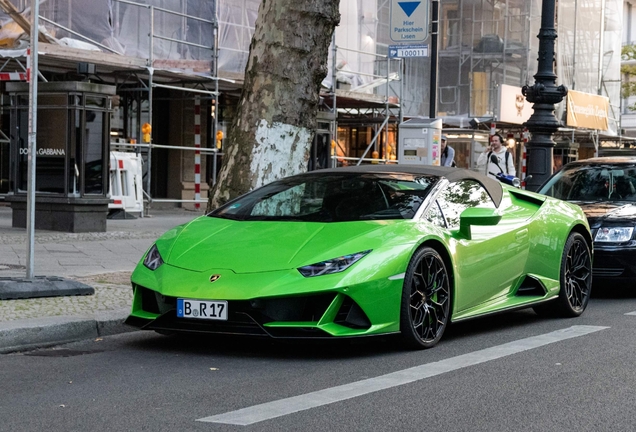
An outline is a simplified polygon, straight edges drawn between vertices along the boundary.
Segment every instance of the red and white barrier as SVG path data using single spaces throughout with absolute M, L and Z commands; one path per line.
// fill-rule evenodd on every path
M 31 70 L 31 49 L 29 48 L 27 48 L 26 63 L 27 61 L 26 72 L 26 79 L 29 83 L 30 82 Z
M 522 134 L 522 159 L 521 174 L 520 178 L 521 182 L 521 188 L 524 189 L 526 188 L 526 182 L 525 182 L 527 171 L 526 163 L 527 159 L 527 149 L 528 135 L 529 133 L 527 128 L 524 128 Z
M 23 72 L 0 72 L 0 81 L 27 81 L 27 73 Z
M 112 202 L 108 204 L 109 209 L 121 209 L 127 212 L 134 213 L 140 213 L 143 211 L 142 164 L 141 155 L 131 152 L 118 152 L 112 151 L 110 154 L 110 176 L 109 189 Z
M 201 147 L 201 114 L 200 116 L 201 103 L 200 96 L 196 95 L 194 102 L 194 147 L 198 149 Z M 195 191 L 195 200 L 199 201 L 201 198 L 200 190 L 201 184 L 201 154 L 200 150 L 195 150 L 195 161 L 194 165 L 195 173 L 194 177 L 195 177 L 194 187 Z M 196 202 L 194 206 L 197 211 L 200 207 L 200 203 Z

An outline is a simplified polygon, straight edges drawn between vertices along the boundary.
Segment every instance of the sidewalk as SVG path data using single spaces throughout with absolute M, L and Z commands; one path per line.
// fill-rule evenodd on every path
M 108 335 L 133 330 L 122 323 L 130 311 L 132 292 L 129 279 L 132 271 L 145 251 L 161 235 L 172 227 L 189 221 L 203 214 L 203 210 L 197 212 L 174 208 L 150 210 L 150 217 L 134 219 L 107 221 L 107 233 L 65 233 L 41 230 L 35 231 L 34 276 L 56 276 L 76 280 L 95 288 L 95 295 L 54 297 L 11 300 L 0 300 L 0 353 Z M 0 201 L 0 277 L 26 277 L 27 235 L 24 229 L 11 227 L 12 209 Z

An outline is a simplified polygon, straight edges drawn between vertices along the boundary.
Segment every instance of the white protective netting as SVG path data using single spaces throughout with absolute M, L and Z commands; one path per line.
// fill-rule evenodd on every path
M 211 65 L 213 60 L 213 21 L 218 18 L 218 71 L 242 74 L 246 64 L 260 0 L 41 0 L 40 15 L 53 23 L 42 21 L 41 26 L 60 43 L 87 49 L 111 50 L 129 56 L 146 59 L 150 57 L 151 5 L 154 9 L 152 57 L 166 67 L 188 69 L 191 65 L 179 61 L 192 60 Z M 540 0 L 441 0 L 438 102 L 439 115 L 464 118 L 497 114 L 497 87 L 501 84 L 520 86 L 534 83 L 532 76 L 536 72 L 540 15 Z M 399 81 L 392 81 L 387 89 L 386 75 L 400 76 L 405 90 L 401 101 L 404 116 L 428 115 L 430 58 L 404 59 L 404 67 L 373 54 L 387 54 L 389 45 L 395 44 L 390 38 L 390 2 L 373 0 L 342 0 L 340 4 L 341 21 L 335 32 L 337 79 L 341 87 L 356 92 L 394 97 L 399 94 Z M 621 0 L 559 0 L 558 5 L 557 73 L 560 82 L 584 92 L 609 96 L 616 119 L 620 97 L 620 42 Z M 29 37 L 3 12 L 0 16 L 0 49 L 25 48 Z M 31 0 L 10 0 L 15 7 L 28 18 Z M 329 51 L 329 75 L 323 83 L 326 88 L 332 88 L 333 51 Z M 187 41 L 207 48 L 184 44 L 178 41 Z M 617 128 L 615 120 L 610 128 L 613 133 Z M 562 114 L 562 105 L 556 110 Z
M 609 127 L 607 134 L 617 135 L 620 113 L 620 77 L 622 2 L 618 0 L 561 0 L 558 5 L 557 72 L 559 82 L 574 90 L 591 94 L 607 96 L 610 102 Z M 565 103 L 561 103 L 557 108 L 557 115 L 562 119 L 565 109 Z
M 42 0 L 40 4 L 40 15 L 48 21 L 42 20 L 40 25 L 61 44 L 80 48 L 106 51 L 110 50 L 128 56 L 142 58 L 149 58 L 151 21 L 155 37 L 153 41 L 153 59 L 192 60 L 212 61 L 213 23 L 215 16 L 215 2 L 207 0 L 143 0 L 129 1 L 107 0 Z M 4 43 L 3 48 L 17 48 L 25 45 L 28 38 L 6 13 L 0 13 L 0 22 L 3 29 L 8 29 L 0 37 Z M 10 0 L 17 10 L 30 20 L 30 8 L 31 0 Z M 179 41 L 185 41 L 209 47 L 208 49 L 185 44 Z M 151 20 L 151 11 L 150 6 L 154 6 L 154 20 Z M 210 22 L 204 22 L 192 17 L 200 18 Z

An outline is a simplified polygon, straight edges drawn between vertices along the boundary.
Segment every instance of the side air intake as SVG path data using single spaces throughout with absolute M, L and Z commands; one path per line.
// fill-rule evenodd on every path
M 367 316 L 357 303 L 356 303 L 349 297 L 345 297 L 344 301 L 340 308 L 334 321 L 335 323 L 355 329 L 366 329 L 370 327 L 371 323 Z
M 526 276 L 519 287 L 516 294 L 518 296 L 529 296 L 542 297 L 546 295 L 547 291 L 543 284 L 539 280 L 535 278 L 530 276 Z

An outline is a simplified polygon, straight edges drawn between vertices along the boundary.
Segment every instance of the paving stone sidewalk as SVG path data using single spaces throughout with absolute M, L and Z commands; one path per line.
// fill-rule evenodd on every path
M 130 285 L 118 285 L 106 283 L 97 283 L 83 280 L 79 278 L 78 280 L 93 287 L 96 292 L 92 295 L 62 296 L 0 301 L 0 322 L 58 316 L 77 316 L 86 317 L 98 312 L 117 310 L 130 310 L 132 299 L 132 290 Z
M 70 296 L 9 300 L 0 300 L 0 353 L 26 349 L 133 330 L 122 323 L 130 310 L 132 298 L 130 274 L 147 248 L 151 246 L 155 239 L 173 227 L 190 221 L 204 213 L 177 209 L 150 211 L 150 217 L 127 220 L 108 220 L 106 233 L 64 233 L 40 230 L 35 231 L 34 272 L 36 276 L 55 276 L 77 280 L 93 287 L 96 294 L 83 296 Z M 26 276 L 26 263 L 28 258 L 26 249 L 27 235 L 24 229 L 11 227 L 11 209 L 0 202 L 0 277 L 22 278 Z

